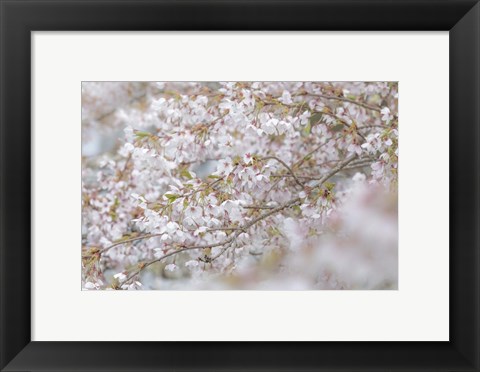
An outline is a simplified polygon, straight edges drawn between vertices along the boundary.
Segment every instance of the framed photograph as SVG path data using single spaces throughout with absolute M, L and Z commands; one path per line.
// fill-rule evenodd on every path
M 82 82 L 82 290 L 235 290 L 347 290 L 398 290 L 398 82 Z
M 425 370 L 479 371 L 479 250 L 478 246 L 480 7 L 477 1 L 260 1 L 18 1 L 1 0 L 1 174 L 0 367 L 2 371 L 114 370 Z

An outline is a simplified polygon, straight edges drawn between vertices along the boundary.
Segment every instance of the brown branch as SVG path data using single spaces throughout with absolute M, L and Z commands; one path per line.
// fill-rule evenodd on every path
M 248 209 L 273 209 L 276 207 L 270 206 L 266 206 L 258 205 L 260 206 L 251 205 L 249 206 L 242 206 L 243 208 Z
M 283 165 L 289 172 L 295 180 L 297 184 L 301 186 L 302 187 L 304 187 L 303 183 L 298 179 L 293 171 L 284 161 L 279 158 L 275 156 L 268 156 L 261 159 L 265 160 L 272 159 L 277 161 Z
M 224 248 L 216 255 L 212 257 L 211 257 L 209 261 L 212 262 L 218 258 L 222 255 L 230 248 L 233 243 L 233 240 L 232 242 L 224 246 Z
M 302 159 L 293 165 L 293 168 L 297 168 L 301 166 L 309 156 L 313 155 L 316 152 L 329 142 L 333 137 L 332 137 L 329 139 L 323 143 L 322 143 L 316 147 L 311 151 L 305 155 Z
M 203 182 L 207 185 L 205 187 L 193 191 L 188 194 L 182 195 L 177 198 L 188 198 L 194 195 L 199 192 L 205 191 L 214 186 L 222 181 L 225 177 L 221 177 L 210 183 Z
M 227 116 L 229 112 L 227 112 L 218 117 L 214 120 L 211 122 L 206 124 L 207 127 L 209 127 L 213 125 Z
M 97 117 L 95 118 L 89 119 L 88 118 L 89 122 L 97 121 L 101 121 L 109 116 L 113 114 L 118 110 L 119 110 L 119 107 L 116 107 L 111 110 L 105 113 L 101 114 Z M 147 96 L 146 92 L 138 96 L 135 96 L 130 99 L 127 103 L 127 105 L 131 105 L 141 100 Z
M 349 124 L 343 119 L 339 117 L 335 114 L 331 112 L 325 111 L 310 110 L 311 112 L 321 114 L 327 115 L 332 117 L 343 124 L 348 128 L 351 128 L 351 125 Z M 301 103 L 286 104 L 279 101 L 263 101 L 262 99 L 263 104 L 266 105 L 274 105 L 272 106 L 278 105 L 291 108 L 295 108 L 299 106 L 303 106 L 304 104 L 303 102 Z M 356 134 L 360 137 L 366 142 L 366 138 L 361 133 L 356 131 Z M 380 109 L 377 110 L 380 111 Z
M 383 125 L 366 125 L 362 126 L 357 126 L 357 129 L 365 129 L 378 128 L 387 129 L 390 127 Z
M 192 250 L 198 248 L 192 247 L 187 247 L 177 250 L 173 251 L 161 257 L 151 261 L 141 264 L 140 263 L 140 268 L 127 277 L 120 285 L 123 285 L 127 283 L 140 273 L 142 271 L 146 268 L 155 263 L 163 260 L 176 254 L 187 251 Z
M 365 168 L 369 165 L 363 164 L 365 165 L 357 165 L 345 167 L 342 171 L 346 171 L 358 169 L 363 168 Z
M 127 158 L 125 162 L 124 166 L 119 172 L 117 178 L 117 182 L 121 181 L 123 178 L 126 172 L 132 157 L 132 153 L 130 153 Z
M 220 227 L 218 228 L 210 228 L 207 230 L 208 232 L 215 231 L 229 231 L 242 230 L 241 228 L 237 227 Z
M 295 199 L 281 206 L 271 208 L 261 207 L 254 207 L 259 209 L 271 209 L 269 212 L 255 219 L 253 223 L 250 223 L 242 227 L 223 228 L 221 229 L 228 230 L 237 231 L 237 233 L 233 234 L 231 240 L 229 239 L 219 243 L 201 246 L 189 247 L 189 249 L 200 249 L 211 248 L 227 244 L 239 235 L 238 231 L 242 232 L 248 229 L 259 221 L 267 217 L 292 205 L 300 199 Z M 100 255 L 117 246 L 140 240 L 149 239 L 155 237 L 159 237 L 163 235 L 163 233 L 155 233 L 153 234 L 148 234 L 126 239 L 116 242 L 109 246 L 102 249 L 98 252 Z M 318 187 L 327 180 L 342 169 L 347 165 L 358 157 L 357 155 L 353 155 L 353 156 L 340 163 L 328 173 L 326 175 L 319 178 L 319 182 L 312 187 Z M 245 206 L 245 209 L 249 207 L 253 208 L 254 206 Z M 183 249 L 175 252 L 180 253 Z
M 118 241 L 109 246 L 106 247 L 102 249 L 97 253 L 102 254 L 114 247 L 124 244 L 132 242 L 139 240 L 147 239 L 160 236 L 164 234 L 161 233 L 157 233 L 153 234 L 148 234 L 135 237 Z
M 163 233 L 155 233 L 153 234 L 149 234 L 138 236 L 131 238 L 118 241 L 109 246 L 106 247 L 102 249 L 98 252 L 100 255 L 113 248 L 117 246 L 136 241 L 155 237 L 159 237 L 163 235 Z M 203 191 L 221 181 L 224 177 L 221 178 L 211 183 L 206 188 L 197 190 L 187 195 L 181 196 L 182 197 L 189 197 L 196 193 L 197 192 Z M 235 228 L 227 229 L 224 230 L 235 230 Z
M 259 222 L 264 219 L 276 213 L 297 203 L 302 199 L 298 198 L 291 200 L 284 204 L 260 216 L 246 224 L 242 227 L 238 228 L 238 227 L 232 228 L 238 230 L 228 238 L 220 242 L 216 243 L 186 247 L 180 249 L 169 253 L 161 257 L 151 261 L 141 264 L 140 263 L 140 268 L 126 278 L 121 284 L 122 285 L 126 284 L 146 268 L 155 263 L 179 253 L 191 250 L 214 248 L 220 246 L 227 245 L 229 246 L 240 234 Z M 226 250 L 225 247 L 221 252 L 222 255 L 228 248 L 228 246 Z M 215 259 L 219 257 L 219 254 L 213 258 Z
M 121 284 L 122 285 L 126 284 L 146 268 L 155 263 L 179 253 L 191 250 L 212 248 L 220 246 L 226 246 L 217 255 L 210 259 L 210 262 L 219 257 L 228 250 L 230 246 L 241 233 L 246 231 L 259 222 L 275 214 L 300 202 L 302 198 L 294 198 L 278 207 L 275 208 L 268 212 L 267 212 L 247 223 L 241 227 L 235 227 L 235 229 L 239 229 L 228 238 L 220 242 L 211 244 L 199 245 L 184 248 L 174 251 L 154 260 L 141 264 L 139 269 L 126 278 Z M 319 187 L 330 178 L 358 157 L 357 155 L 353 155 L 337 165 L 336 167 L 322 177 L 318 183 L 313 187 Z
M 319 187 L 330 178 L 341 170 L 354 160 L 358 158 L 358 154 L 354 154 L 345 160 L 346 161 L 341 162 L 334 168 L 329 172 L 322 177 L 320 179 L 318 183 L 313 186 L 314 187 Z
M 344 97 L 336 96 L 332 96 L 320 94 L 310 93 L 307 93 L 303 94 L 299 94 L 301 95 L 305 95 L 315 97 L 317 97 L 329 100 L 336 100 L 351 103 L 362 107 L 371 110 L 378 112 L 381 112 L 381 108 L 376 106 L 371 105 L 351 99 Z
M 267 191 L 265 195 L 265 199 L 273 189 L 279 184 L 282 179 L 283 178 L 278 178 L 272 186 Z

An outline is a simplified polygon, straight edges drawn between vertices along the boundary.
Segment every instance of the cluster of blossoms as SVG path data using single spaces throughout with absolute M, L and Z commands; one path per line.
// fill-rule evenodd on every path
M 82 284 L 85 289 L 173 289 L 217 288 L 346 289 L 397 288 L 398 94 L 398 84 L 391 82 L 270 82 L 169 83 L 85 83 L 82 90 L 84 131 L 82 234 Z M 111 140 L 102 148 L 97 133 L 110 133 Z

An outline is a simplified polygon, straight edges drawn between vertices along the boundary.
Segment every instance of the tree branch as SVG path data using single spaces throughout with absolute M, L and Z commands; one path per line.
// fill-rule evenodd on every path
M 308 96 L 317 97 L 329 100 L 336 100 L 351 103 L 362 107 L 371 110 L 378 112 L 381 112 L 381 108 L 376 106 L 371 105 L 351 99 L 344 97 L 336 96 L 332 96 L 320 94 L 310 93 L 304 93 L 306 94 L 301 94 L 298 96 Z
M 161 257 L 145 263 L 140 264 L 140 268 L 126 278 L 121 284 L 122 285 L 126 284 L 145 269 L 154 263 L 159 262 L 167 258 L 179 253 L 191 250 L 203 249 L 212 248 L 225 245 L 228 245 L 227 248 L 222 250 L 221 253 L 222 254 L 227 250 L 229 246 L 240 234 L 259 222 L 264 219 L 276 213 L 297 203 L 302 199 L 298 198 L 295 198 L 282 205 L 267 212 L 246 224 L 242 228 L 235 227 L 236 231 L 228 238 L 220 242 L 216 243 L 186 247 L 180 249 L 169 253 Z M 218 254 L 215 259 L 219 257 Z
M 313 150 L 306 154 L 303 158 L 293 165 L 293 168 L 297 168 L 301 166 L 305 161 L 305 160 L 316 152 L 329 142 L 333 137 L 331 137 L 331 138 L 317 146 Z
M 149 234 L 138 236 L 132 238 L 126 239 L 119 241 L 116 242 L 111 245 L 99 250 L 98 254 L 102 254 L 114 247 L 131 242 L 133 242 L 139 240 L 147 239 L 160 236 L 164 234 L 158 233 L 154 233 L 156 234 Z
M 330 178 L 341 170 L 354 160 L 358 158 L 358 154 L 354 154 L 345 160 L 341 162 L 334 168 L 329 172 L 322 177 L 320 179 L 313 187 L 319 187 Z
M 295 180 L 297 184 L 301 186 L 303 189 L 304 185 L 299 179 L 298 179 L 293 171 L 284 161 L 279 158 L 275 156 L 268 156 L 261 159 L 265 160 L 272 159 L 277 161 L 283 165 L 289 172 Z
M 186 247 L 180 249 L 169 253 L 161 257 L 151 261 L 141 264 L 139 269 L 126 278 L 121 284 L 122 285 L 126 284 L 140 273 L 146 268 L 155 263 L 179 253 L 191 250 L 212 248 L 220 246 L 226 246 L 217 255 L 210 259 L 211 261 L 219 257 L 228 250 L 231 244 L 242 232 L 246 232 L 249 228 L 261 221 L 275 214 L 300 202 L 302 198 L 294 198 L 278 207 L 274 208 L 268 212 L 265 213 L 247 223 L 241 227 L 235 227 L 236 231 L 228 238 L 220 242 L 216 243 Z M 333 169 L 322 177 L 314 187 L 319 187 L 330 178 L 341 170 L 359 156 L 355 154 L 339 164 Z

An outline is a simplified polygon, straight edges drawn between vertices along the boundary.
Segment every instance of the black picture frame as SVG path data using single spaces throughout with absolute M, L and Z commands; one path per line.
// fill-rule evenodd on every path
M 480 21 L 480 6 L 477 0 L 261 0 L 257 1 L 149 0 L 85 1 L 71 0 L 0 0 L 1 51 L 0 100 L 0 186 L 0 260 L 0 367 L 2 371 L 105 371 L 268 370 L 275 371 L 352 370 L 480 371 L 479 343 L 479 187 Z M 450 51 L 450 196 L 450 342 L 156 342 L 31 342 L 31 335 L 31 180 L 31 32 L 41 30 L 57 31 L 72 30 L 118 31 L 127 30 L 358 30 L 380 31 L 384 30 L 449 31 Z

